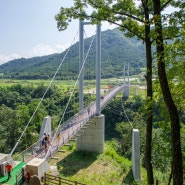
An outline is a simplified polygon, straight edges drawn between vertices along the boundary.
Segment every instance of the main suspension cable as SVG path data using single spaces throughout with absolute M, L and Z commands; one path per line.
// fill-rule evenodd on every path
M 79 32 L 77 32 L 71 43 L 70 47 L 67 49 L 66 53 L 63 58 L 57 69 L 50 82 L 48 86 L 41 99 L 32 115 L 24 129 L 21 135 L 13 148 L 10 154 L 11 155 L 12 155 L 19 143 L 27 129 L 29 125 L 36 113 L 45 96 L 49 89 L 57 74 L 59 70 L 64 62 L 64 61 L 70 50 L 72 45 L 73 45 L 74 42 L 78 33 Z

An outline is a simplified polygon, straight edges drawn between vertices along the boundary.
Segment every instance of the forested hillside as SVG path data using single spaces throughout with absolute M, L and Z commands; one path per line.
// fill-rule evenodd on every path
M 125 37 L 123 32 L 122 32 L 117 29 L 113 29 L 102 32 L 101 44 L 102 52 L 102 78 L 120 77 L 123 73 L 124 64 L 130 64 L 130 75 L 141 73 L 140 68 L 145 67 L 145 51 L 144 46 L 141 41 L 139 41 L 135 38 L 129 38 Z M 57 68 L 63 59 L 63 58 L 66 53 L 66 51 L 59 54 L 54 54 L 47 56 L 30 58 L 28 59 L 23 58 L 10 61 L 0 66 L 0 73 L 3 74 L 3 78 L 18 79 L 47 79 L 51 78 L 54 74 Z M 79 53 L 79 41 L 71 47 L 69 52 L 57 76 L 57 79 L 69 79 L 76 78 L 78 73 Z M 95 75 L 96 42 L 94 41 L 92 47 L 89 53 L 85 67 L 85 79 L 94 79 Z M 92 38 L 92 37 L 85 39 L 84 44 L 85 51 L 85 56 L 89 48 Z

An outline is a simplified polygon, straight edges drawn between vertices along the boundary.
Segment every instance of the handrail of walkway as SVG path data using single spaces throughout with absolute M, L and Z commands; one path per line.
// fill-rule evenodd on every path
M 54 135 L 59 135 L 60 139 L 60 140 L 56 141 L 56 138 L 55 140 L 51 145 L 49 153 L 50 154 L 46 156 L 47 159 L 51 158 L 59 149 L 60 148 L 70 140 L 88 121 L 90 118 L 96 115 L 96 101 L 95 101 L 90 104 L 90 105 L 86 107 L 77 114 L 62 124 L 58 130 L 57 131 L 58 133 Z M 122 86 L 116 86 L 110 91 L 106 94 L 104 98 L 101 102 L 101 108 L 103 108 L 119 91 L 123 89 L 124 85 L 120 85 Z M 89 112 L 88 113 L 88 109 L 89 107 L 91 111 Z M 43 158 L 43 154 L 39 156 L 41 157 L 42 156 Z
M 107 93 L 101 102 L 101 109 L 103 109 L 109 102 L 112 98 L 116 96 L 118 92 L 122 90 L 125 86 L 126 85 L 120 85 L 118 86 L 119 85 L 115 86 L 112 90 Z M 108 99 L 107 100 L 107 101 L 104 100 Z
M 40 140 L 36 142 L 30 146 L 20 153 L 17 154 L 12 157 L 12 158 L 14 161 L 18 161 L 29 162 L 33 157 L 32 158 L 33 154 L 35 156 L 38 151 L 37 143 L 42 141 Z

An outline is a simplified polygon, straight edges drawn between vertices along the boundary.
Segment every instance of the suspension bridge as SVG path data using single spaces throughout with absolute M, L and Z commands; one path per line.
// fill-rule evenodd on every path
M 72 91 L 61 119 L 59 122 L 58 126 L 55 130 L 51 131 L 51 119 L 49 116 L 45 117 L 43 123 L 38 140 L 38 141 L 21 153 L 22 154 L 12 158 L 14 152 L 30 123 L 35 114 L 39 108 L 40 102 L 36 108 L 35 111 L 26 126 L 20 137 L 13 148 L 10 154 L 0 154 L 0 173 L 2 177 L 0 180 L 1 183 L 5 182 L 4 178 L 6 174 L 6 163 L 8 162 L 12 163 L 13 167 L 19 166 L 22 170 L 22 176 L 23 178 L 26 172 L 32 175 L 37 175 L 40 179 L 44 174 L 45 172 L 51 169 L 48 162 L 61 148 L 71 140 L 74 140 L 76 143 L 76 150 L 94 151 L 95 152 L 103 153 L 104 149 L 104 132 L 105 122 L 104 115 L 101 114 L 101 110 L 120 92 L 126 92 L 124 93 L 127 97 L 129 94 L 129 81 L 126 83 L 112 87 L 110 91 L 106 95 L 102 96 L 100 92 L 101 90 L 100 84 L 101 78 L 101 26 L 97 24 L 96 35 L 96 100 L 88 105 L 84 107 L 84 81 L 84 66 L 86 59 L 84 56 L 84 40 L 83 35 L 84 25 L 89 24 L 88 22 L 80 21 L 79 28 L 79 72 L 74 88 L 79 84 L 79 112 L 70 118 L 66 121 L 62 123 L 63 118 L 69 104 L 72 95 L 75 91 Z M 47 148 L 42 148 L 40 144 L 44 133 L 50 133 L 50 141 Z M 66 56 L 68 52 L 66 54 L 60 65 L 58 67 L 46 91 L 41 99 L 42 102 L 48 90 L 56 75 L 61 67 Z M 14 184 L 20 180 L 14 179 L 14 182 L 9 184 Z

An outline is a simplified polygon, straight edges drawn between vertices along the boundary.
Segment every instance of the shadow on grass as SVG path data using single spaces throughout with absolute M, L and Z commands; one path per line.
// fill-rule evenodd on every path
M 76 151 L 74 151 L 74 152 L 70 154 L 63 159 L 57 163 L 57 168 L 58 166 L 59 173 L 65 176 L 71 176 L 75 174 L 80 170 L 82 169 L 86 169 L 89 166 L 95 161 L 96 161 L 99 154 L 94 152 Z
M 123 183 L 131 185 L 134 184 L 135 180 L 134 182 L 134 178 L 132 173 L 132 169 L 130 169 L 125 178 L 123 181 Z

